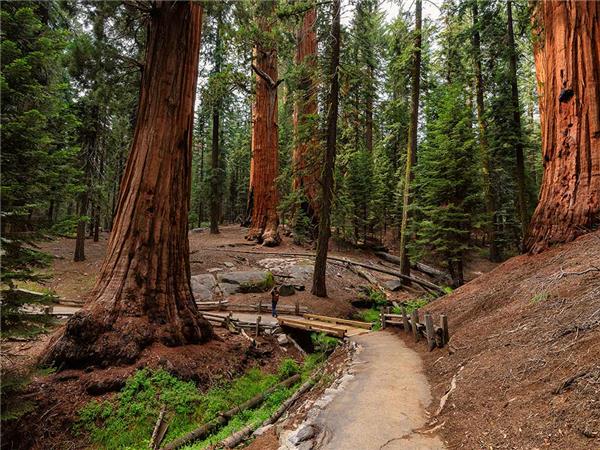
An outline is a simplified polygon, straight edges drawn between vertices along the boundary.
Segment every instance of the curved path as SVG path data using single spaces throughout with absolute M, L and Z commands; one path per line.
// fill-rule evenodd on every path
M 347 384 L 320 413 L 315 423 L 322 432 L 318 449 L 329 450 L 375 450 L 382 449 L 423 450 L 444 449 L 443 443 L 436 435 L 420 434 L 415 431 L 425 425 L 427 418 L 425 410 L 432 400 L 428 383 L 422 371 L 422 363 L 417 353 L 407 347 L 399 337 L 388 331 L 381 331 L 352 338 L 361 348 L 354 358 L 353 363 L 354 376 Z

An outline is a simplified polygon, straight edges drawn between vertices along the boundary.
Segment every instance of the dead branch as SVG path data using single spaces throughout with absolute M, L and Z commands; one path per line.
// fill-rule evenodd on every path
M 250 64 L 255 73 L 263 79 L 268 85 L 271 90 L 276 89 L 280 83 L 281 84 L 284 80 L 285 79 L 279 79 L 278 81 L 274 81 L 268 74 L 254 64 Z
M 460 373 L 464 368 L 464 366 L 461 366 L 457 373 L 452 378 L 450 387 L 444 396 L 441 397 L 439 406 L 434 416 L 438 416 L 442 411 L 451 393 L 456 389 L 457 379 L 457 378 Z
M 556 280 L 561 279 L 566 276 L 572 275 L 576 275 L 577 276 L 587 274 L 587 273 L 600 271 L 600 267 L 593 266 L 585 270 L 578 272 L 565 272 L 561 267 L 560 271 L 555 277 Z

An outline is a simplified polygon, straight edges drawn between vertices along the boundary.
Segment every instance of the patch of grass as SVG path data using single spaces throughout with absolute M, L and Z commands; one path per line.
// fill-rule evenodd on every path
M 409 315 L 415 310 L 417 310 L 427 305 L 429 301 L 425 298 L 417 298 L 419 299 L 414 299 L 403 302 L 405 306 L 407 314 Z M 399 307 L 392 307 L 392 313 L 397 314 L 401 314 L 403 310 Z
M 326 359 L 323 355 L 308 355 L 303 367 L 290 358 L 282 361 L 277 374 L 267 374 L 256 368 L 251 369 L 244 375 L 230 382 L 222 382 L 202 394 L 194 383 L 180 380 L 164 370 L 152 371 L 145 369 L 138 371 L 128 379 L 124 388 L 114 398 L 100 402 L 91 401 L 81 410 L 79 419 L 75 426 L 75 432 L 88 434 L 94 448 L 111 449 L 139 449 L 148 447 L 154 425 L 164 403 L 170 424 L 163 445 L 216 418 L 219 413 L 239 405 L 293 374 L 300 373 L 303 381 Z M 260 407 L 242 412 L 234 417 L 227 425 L 205 439 L 185 448 L 199 449 L 219 441 L 248 424 L 257 426 L 274 412 L 297 388 L 301 381 L 294 386 L 278 389 L 270 395 Z
M 376 331 L 381 329 L 380 312 L 379 310 L 371 308 L 366 310 L 361 311 L 358 315 L 358 318 L 363 321 L 373 323 L 372 329 Z
M 542 292 L 540 292 L 535 295 L 530 299 L 530 303 L 534 303 L 535 304 L 548 300 L 549 296 L 549 293 L 544 291 Z

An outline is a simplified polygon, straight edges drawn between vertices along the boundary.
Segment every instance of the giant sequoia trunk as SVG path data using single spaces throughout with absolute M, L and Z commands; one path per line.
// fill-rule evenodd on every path
M 318 199 L 320 162 L 319 157 L 319 143 L 316 133 L 317 95 L 313 72 L 316 66 L 317 50 L 317 40 L 315 28 L 316 18 L 316 10 L 314 6 L 305 13 L 301 27 L 298 32 L 295 62 L 302 67 L 302 76 L 300 82 L 300 97 L 294 105 L 294 124 L 295 144 L 293 152 L 293 162 L 294 174 L 293 187 L 295 191 L 301 191 L 305 197 L 301 206 L 303 211 L 309 218 L 314 226 L 318 223 L 320 205 Z
M 63 334 L 52 343 L 44 362 L 66 367 L 128 363 L 134 361 L 143 349 L 155 342 L 170 346 L 202 342 L 213 334 L 210 325 L 199 315 L 190 289 L 189 243 L 187 238 L 191 167 L 191 141 L 202 15 L 202 6 L 193 2 L 156 2 L 152 9 L 136 127 L 132 147 L 122 181 L 118 208 L 105 259 L 96 285 L 86 306 L 69 320 Z
M 333 0 L 332 7 L 331 54 L 329 77 L 331 83 L 328 101 L 327 130 L 327 136 L 326 149 L 323 161 L 322 183 L 322 207 L 319 224 L 317 245 L 313 279 L 312 294 L 321 297 L 327 297 L 326 282 L 326 276 L 328 245 L 331 232 L 330 221 L 330 216 L 334 182 L 334 170 L 336 154 L 337 124 L 339 97 L 339 76 L 340 42 L 341 35 L 340 28 L 340 0 Z
M 253 107 L 252 148 L 252 155 L 250 172 L 249 207 L 251 214 L 251 225 L 247 235 L 249 240 L 256 240 L 266 246 L 277 246 L 281 240 L 278 230 L 279 221 L 277 210 L 279 197 L 276 182 L 278 174 L 278 100 L 277 91 L 278 87 L 277 52 L 275 45 L 270 42 L 265 44 L 265 39 L 255 45 L 253 52 L 253 69 L 256 73 L 256 79 L 255 98 Z M 270 32 L 275 3 L 271 1 L 264 1 L 258 6 L 262 14 L 259 18 L 261 29 L 266 33 Z
M 540 105 L 544 173 L 539 202 L 531 221 L 526 246 L 530 252 L 539 252 L 554 244 L 570 241 L 590 229 L 597 227 L 600 222 L 600 2 L 569 0 L 565 1 L 545 1 L 537 3 L 534 13 L 534 32 L 538 35 L 534 47 Z

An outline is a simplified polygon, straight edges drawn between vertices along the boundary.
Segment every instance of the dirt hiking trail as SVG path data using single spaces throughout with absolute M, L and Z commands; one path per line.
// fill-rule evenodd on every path
M 360 347 L 353 360 L 353 368 L 354 376 L 345 387 L 318 416 L 316 424 L 321 431 L 319 450 L 357 450 L 400 449 L 437 450 L 445 448 L 440 438 L 434 435 L 420 434 L 416 431 L 425 425 L 427 418 L 425 410 L 432 400 L 429 384 L 422 370 L 422 363 L 418 354 L 406 346 L 402 340 L 387 330 L 352 338 Z

